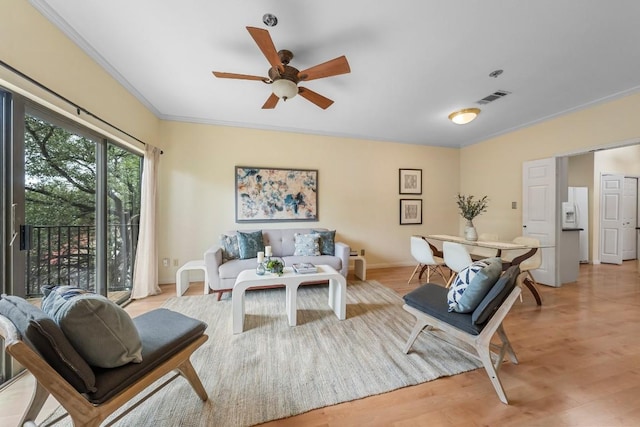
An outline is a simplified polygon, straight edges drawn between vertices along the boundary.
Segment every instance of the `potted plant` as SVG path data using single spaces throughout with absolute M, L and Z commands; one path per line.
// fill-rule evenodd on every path
M 486 195 L 479 199 L 475 199 L 473 195 L 468 196 L 457 194 L 457 204 L 459 208 L 461 216 L 467 220 L 465 227 L 465 240 L 477 241 L 478 236 L 472 221 L 476 217 L 487 210 L 488 204 L 488 197 Z
M 284 268 L 284 262 L 276 258 L 272 258 L 267 262 L 266 267 L 269 272 L 274 273 L 280 276 L 283 274 Z

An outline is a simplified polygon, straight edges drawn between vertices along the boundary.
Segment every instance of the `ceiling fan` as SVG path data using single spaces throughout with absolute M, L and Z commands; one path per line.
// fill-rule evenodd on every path
M 267 30 L 254 27 L 246 27 L 252 37 L 272 67 L 268 71 L 268 77 L 213 71 L 214 76 L 220 78 L 251 80 L 257 80 L 272 85 L 273 92 L 262 107 L 264 109 L 273 109 L 280 99 L 287 100 L 298 94 L 319 107 L 325 109 L 332 105 L 333 101 L 307 88 L 298 86 L 299 81 L 308 81 L 343 74 L 350 73 L 350 68 L 345 55 L 301 71 L 288 64 L 294 56 L 292 52 L 288 50 L 277 51 L 269 33 Z

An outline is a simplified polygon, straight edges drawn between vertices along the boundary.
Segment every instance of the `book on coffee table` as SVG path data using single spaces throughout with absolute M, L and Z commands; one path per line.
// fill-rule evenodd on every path
M 294 263 L 292 266 L 295 272 L 300 274 L 311 273 L 316 273 L 318 270 L 316 266 L 314 264 L 310 263 Z

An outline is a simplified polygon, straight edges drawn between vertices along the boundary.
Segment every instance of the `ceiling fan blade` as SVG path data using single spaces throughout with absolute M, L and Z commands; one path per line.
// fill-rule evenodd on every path
M 279 100 L 278 96 L 272 93 L 262 107 L 262 109 L 274 109 Z
M 301 96 L 323 109 L 325 109 L 332 105 L 335 102 L 309 89 L 303 87 L 299 87 L 299 95 Z
M 246 27 L 252 37 L 272 67 L 277 67 L 281 72 L 284 68 L 270 35 L 268 31 L 264 29 L 253 27 Z
M 315 79 L 328 77 L 348 73 L 350 73 L 350 67 L 345 56 L 342 56 L 334 59 L 299 72 L 298 77 L 300 80 L 307 81 Z
M 270 80 L 269 78 L 265 77 L 250 75 L 241 74 L 233 73 L 222 72 L 212 71 L 213 75 L 218 78 L 242 79 L 245 80 L 256 80 L 265 82 L 269 82 Z

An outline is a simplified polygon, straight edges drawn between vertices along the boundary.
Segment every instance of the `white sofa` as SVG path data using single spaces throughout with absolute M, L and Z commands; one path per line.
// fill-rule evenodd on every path
M 264 245 L 272 247 L 272 255 L 282 259 L 287 267 L 294 263 L 305 262 L 310 262 L 317 265 L 325 264 L 331 266 L 346 278 L 348 272 L 350 248 L 347 244 L 335 241 L 335 255 L 303 256 L 294 256 L 295 246 L 295 233 L 308 234 L 313 230 L 326 231 L 328 229 L 316 227 L 312 228 L 262 229 Z M 235 259 L 224 262 L 222 246 L 217 244 L 205 251 L 204 258 L 210 289 L 217 293 L 220 300 L 222 293 L 232 291 L 237 275 L 243 270 L 257 268 L 257 258 L 243 259 Z M 225 235 L 231 236 L 235 235 L 237 231 L 226 231 Z M 258 230 L 239 230 L 245 232 L 249 232 Z

